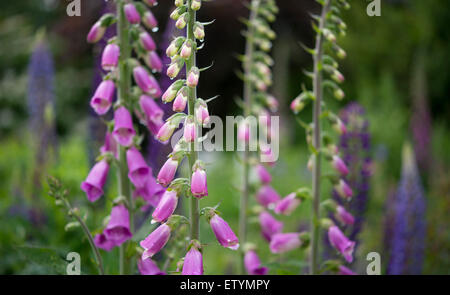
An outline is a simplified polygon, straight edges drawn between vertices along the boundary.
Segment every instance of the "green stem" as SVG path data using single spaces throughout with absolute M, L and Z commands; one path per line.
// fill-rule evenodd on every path
M 313 134 L 313 145 L 316 152 L 314 155 L 312 181 L 313 206 L 311 224 L 311 241 L 310 268 L 310 274 L 317 274 L 318 272 L 320 224 L 320 191 L 321 169 L 321 155 L 320 151 L 321 145 L 321 131 L 320 120 L 323 91 L 322 86 L 322 69 L 323 47 L 323 36 L 321 32 L 325 27 L 326 19 L 330 6 L 331 0 L 326 0 L 324 5 L 319 23 L 319 32 L 317 35 L 316 40 L 314 60 L 314 70 L 313 89 L 315 98 L 313 106 L 313 123 L 314 127 Z
M 129 26 L 126 19 L 123 7 L 126 2 L 119 0 L 117 2 L 117 13 L 118 17 L 117 26 L 119 44 L 121 51 L 119 62 L 119 80 L 117 84 L 119 96 L 119 101 L 123 106 L 127 106 L 128 100 L 128 96 L 131 86 L 131 78 L 129 69 L 127 62 L 131 55 L 131 51 L 129 37 Z M 119 179 L 118 183 L 120 195 L 127 198 L 130 216 L 130 231 L 134 232 L 134 201 L 130 192 L 130 183 L 128 177 L 128 169 L 126 161 L 126 148 L 120 145 L 119 154 L 119 170 L 118 175 Z M 120 272 L 118 273 L 123 274 L 131 272 L 130 267 L 132 265 L 131 258 L 127 259 L 125 252 L 125 248 L 128 243 L 124 245 L 121 245 L 119 250 L 120 254 L 119 266 Z
M 199 219 L 199 200 L 191 195 L 190 204 L 190 212 L 189 217 L 191 225 L 190 230 L 190 240 L 194 239 L 199 240 L 200 236 Z M 194 45 L 196 42 L 194 35 L 194 26 L 196 19 L 196 11 L 192 10 L 191 7 L 192 0 L 188 0 L 187 2 L 189 17 L 189 21 L 187 25 L 187 39 L 191 40 Z M 188 93 L 188 115 L 194 116 L 194 111 L 195 103 L 197 98 L 196 87 L 192 88 L 190 86 Z M 189 163 L 189 176 L 191 179 L 193 171 L 192 168 L 194 164 L 198 158 L 198 155 L 195 149 L 195 141 L 191 145 L 188 157 Z M 194 50 L 190 58 L 186 62 L 186 78 L 191 69 L 196 66 L 196 51 Z M 196 124 L 197 132 L 199 128 Z
M 244 116 L 247 117 L 251 114 L 251 109 L 253 101 L 253 93 L 252 84 L 248 77 L 250 77 L 253 60 L 254 46 L 255 48 L 254 39 L 255 30 L 253 24 L 258 14 L 257 12 L 260 5 L 260 0 L 252 0 L 250 12 L 248 33 L 246 43 L 244 67 Z M 240 205 L 239 224 L 239 236 L 241 247 L 238 264 L 238 274 L 244 274 L 244 246 L 247 240 L 247 219 L 248 203 L 250 191 L 249 186 L 249 178 L 250 166 L 249 162 L 250 156 L 250 151 L 246 148 L 244 152 L 243 167 L 243 188 Z

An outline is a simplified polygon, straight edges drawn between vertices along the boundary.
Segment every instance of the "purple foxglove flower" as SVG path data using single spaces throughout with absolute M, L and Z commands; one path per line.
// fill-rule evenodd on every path
M 132 235 L 130 231 L 130 222 L 128 209 L 122 204 L 112 208 L 111 214 L 109 222 L 104 231 L 104 233 L 107 239 L 114 242 L 118 246 L 130 239 L 131 239 Z
M 106 160 L 102 160 L 94 165 L 94 166 L 89 173 L 85 181 L 81 183 L 81 188 L 87 195 L 88 200 L 91 202 L 98 200 L 103 194 L 103 187 L 106 181 L 109 169 L 109 165 Z
M 344 207 L 339 205 L 336 210 L 336 218 L 344 224 L 347 225 L 353 225 L 355 221 L 355 220 L 352 214 L 349 213 Z
M 149 74 L 145 68 L 141 66 L 138 66 L 134 68 L 133 73 L 134 78 L 137 84 L 142 90 L 144 92 L 156 97 L 160 91 L 159 86 L 157 82 L 154 78 L 154 77 Z
M 111 71 L 115 68 L 116 68 L 118 64 L 118 60 L 120 53 L 120 48 L 118 45 L 114 44 L 108 44 L 103 51 L 101 63 L 102 67 L 105 71 Z
M 163 194 L 164 194 L 165 190 L 161 185 L 157 183 L 156 179 L 152 176 L 150 176 L 145 184 L 145 186 L 141 188 L 136 188 L 133 194 L 133 197 L 141 196 L 147 203 L 153 207 L 156 207 L 159 203 Z
M 174 158 L 169 158 L 162 167 L 157 177 L 157 182 L 166 187 L 170 184 L 174 177 L 178 166 L 178 161 L 173 159 Z
M 296 196 L 296 193 L 291 193 L 277 203 L 274 209 L 275 213 L 280 214 L 286 215 L 290 215 L 297 207 L 301 202 Z
M 194 37 L 199 40 L 203 40 L 205 36 L 205 33 L 203 24 L 196 22 L 194 26 Z
M 342 254 L 347 262 L 351 263 L 353 260 L 353 252 L 355 244 L 355 242 L 349 240 L 342 232 L 338 227 L 334 225 L 329 228 L 328 233 L 328 237 L 331 244 L 334 247 Z
M 117 148 L 117 144 L 112 135 L 110 132 L 106 132 L 105 138 L 104 145 L 100 147 L 100 153 L 103 154 L 107 152 L 111 152 L 117 159 L 118 153 Z
M 95 235 L 94 239 L 94 243 L 96 247 L 102 249 L 106 251 L 110 251 L 112 248 L 116 246 L 114 242 L 110 240 L 107 239 L 104 233 L 99 234 Z
M 143 23 L 147 28 L 152 30 L 157 29 L 158 25 L 158 23 L 156 19 L 151 11 L 146 11 L 143 17 L 142 21 Z
M 353 192 L 349 185 L 343 180 L 341 179 L 337 185 L 335 187 L 336 192 L 342 197 L 342 198 L 347 199 L 351 198 L 353 196 Z
M 339 156 L 335 155 L 334 155 L 332 159 L 332 163 L 335 170 L 337 170 L 340 174 L 344 176 L 348 174 L 349 172 L 349 171 L 346 165 L 342 159 Z
M 157 253 L 165 246 L 169 239 L 171 234 L 171 229 L 166 223 L 162 224 L 151 233 L 149 235 L 146 239 L 140 242 L 140 246 L 145 249 L 142 255 L 143 260 L 150 258 Z
M 174 132 L 177 126 L 168 121 L 162 126 L 160 128 L 156 136 L 157 140 L 163 143 L 166 143 L 170 138 Z
M 112 80 L 106 80 L 101 82 L 94 94 L 94 95 L 91 99 L 90 104 L 91 106 L 98 115 L 102 115 L 106 113 L 110 108 L 111 107 L 114 94 L 115 90 L 115 86 Z
M 273 235 L 271 240 L 270 243 L 270 248 L 271 252 L 275 254 L 290 251 L 297 248 L 301 245 L 301 242 L 299 237 L 299 233 L 279 233 L 274 235 Z
M 106 31 L 106 27 L 104 27 L 102 26 L 100 21 L 98 21 L 92 26 L 87 36 L 87 41 L 90 43 L 95 43 L 99 41 L 104 35 Z
M 207 182 L 207 176 L 205 171 L 201 168 L 196 168 L 192 175 L 191 184 L 191 191 L 195 198 L 201 198 L 208 195 Z
M 145 60 L 146 64 L 151 68 L 153 72 L 161 72 L 163 67 L 162 61 L 161 60 L 157 53 L 155 51 L 151 51 L 146 55 Z
M 271 214 L 266 211 L 262 211 L 259 216 L 259 220 L 263 237 L 268 241 L 270 241 L 273 235 L 281 232 L 283 228 L 283 223 L 275 219 Z
M 268 268 L 266 267 L 261 266 L 261 263 L 259 258 L 255 251 L 251 250 L 245 254 L 244 260 L 244 264 L 248 274 L 251 275 L 266 275 L 268 271 Z
M 114 126 L 113 135 L 115 139 L 120 145 L 125 146 L 130 146 L 136 133 L 134 129 L 131 115 L 125 107 L 122 106 L 115 110 L 114 117 Z
M 164 113 L 164 112 L 152 98 L 146 95 L 141 95 L 139 103 L 141 108 L 145 115 L 147 124 L 148 125 L 150 121 L 155 122 L 162 120 Z
M 148 166 L 140 152 L 134 147 L 127 150 L 126 155 L 128 167 L 128 177 L 135 187 L 144 187 L 146 182 L 148 178 L 151 174 L 151 170 Z
M 206 104 L 200 104 L 202 103 L 198 104 L 197 105 L 195 109 L 195 115 L 197 122 L 198 122 L 203 125 L 208 124 L 210 120 L 210 118 L 207 106 Z
M 185 109 L 187 104 L 188 94 L 188 89 L 185 87 L 183 87 L 178 93 L 173 103 L 173 111 L 176 112 L 184 112 Z
M 125 15 L 129 23 L 130 22 L 132 24 L 139 24 L 140 22 L 140 15 L 136 8 L 132 3 L 129 3 L 124 5 L 124 9 Z
M 152 37 L 146 32 L 142 32 L 139 36 L 141 45 L 142 45 L 145 50 L 149 51 L 153 51 L 156 49 L 156 45 Z
M 161 119 L 148 121 L 147 124 L 147 126 L 150 132 L 155 136 L 157 135 L 160 129 L 164 124 L 164 122 L 162 118 Z
M 260 180 L 263 184 L 268 184 L 270 183 L 272 179 L 270 174 L 267 170 L 264 165 L 260 164 L 259 163 L 256 167 L 256 169 L 258 176 Z
M 184 131 L 183 136 L 186 142 L 191 143 L 189 142 L 194 142 L 196 138 L 196 127 L 195 123 L 193 119 L 186 119 L 186 121 L 184 127 Z
M 159 203 L 155 209 L 152 215 L 154 221 L 160 222 L 164 222 L 165 221 L 172 215 L 175 210 L 177 206 L 178 200 L 177 192 L 174 190 L 165 190 L 167 191 L 163 194 L 161 199 Z
M 188 252 L 185 257 L 184 260 L 182 271 L 182 275 L 203 275 L 204 271 L 203 268 L 203 261 L 202 254 L 194 245 Z
M 210 225 L 218 241 L 222 246 L 233 250 L 237 250 L 239 247 L 239 241 L 238 239 L 226 221 L 222 219 L 219 215 L 215 214 L 214 215 L 210 220 Z
M 340 264 L 338 273 L 341 275 L 357 275 L 357 274 L 348 268 L 342 265 L 341 266 Z
M 198 84 L 200 73 L 199 69 L 197 67 L 193 67 L 188 74 L 187 78 L 186 83 L 187 86 L 193 88 L 197 86 Z
M 141 275 L 166 275 L 166 273 L 161 271 L 153 260 L 149 258 L 148 258 L 144 260 L 140 259 L 138 261 L 138 269 Z
M 274 207 L 276 203 L 280 200 L 280 197 L 276 191 L 269 185 L 263 185 L 259 190 L 257 193 L 256 197 L 258 202 L 263 206 L 267 208 L 272 207 Z

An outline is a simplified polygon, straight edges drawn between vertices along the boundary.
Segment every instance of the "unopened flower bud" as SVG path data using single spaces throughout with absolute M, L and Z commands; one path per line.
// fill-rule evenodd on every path
M 347 129 L 344 123 L 338 118 L 337 118 L 335 123 L 332 126 L 335 131 L 340 135 L 345 134 L 347 131 Z
M 146 55 L 145 60 L 146 64 L 151 68 L 153 72 L 161 72 L 163 67 L 162 61 L 161 60 L 157 53 L 155 51 L 151 51 Z
M 177 126 L 169 121 L 168 121 L 160 128 L 156 136 L 156 139 L 159 141 L 164 143 L 168 141 L 172 135 L 175 130 Z
M 336 99 L 341 100 L 345 97 L 345 94 L 343 90 L 339 88 L 338 88 L 334 90 L 334 95 Z
M 194 25 L 194 37 L 199 40 L 203 40 L 205 37 L 204 25 L 199 22 L 196 22 Z
M 336 191 L 342 198 L 347 199 L 351 198 L 353 196 L 353 192 L 349 185 L 343 180 L 341 179 L 338 184 L 334 187 Z
M 183 37 L 178 37 L 172 41 L 166 51 L 166 55 L 169 57 L 173 57 L 173 56 L 177 55 L 180 48 L 184 42 L 185 38 Z
M 87 41 L 90 43 L 95 43 L 99 41 L 104 35 L 106 31 L 106 27 L 102 26 L 100 21 L 99 21 L 95 23 L 90 30 L 87 36 Z
M 156 19 L 151 11 L 146 11 L 143 17 L 142 21 L 143 23 L 147 28 L 151 30 L 155 30 L 157 28 L 158 24 L 157 20 Z
M 177 20 L 186 12 L 186 7 L 182 6 L 177 7 L 170 15 L 170 18 L 176 21 Z
M 182 68 L 184 64 L 184 60 L 180 57 L 174 60 L 167 70 L 167 76 L 168 76 L 173 79 L 174 78 L 178 75 Z
M 181 48 L 180 55 L 181 57 L 185 59 L 189 59 L 190 58 L 192 54 L 192 50 L 193 46 L 192 45 L 192 41 L 189 39 L 183 43 L 183 44 Z
M 186 84 L 189 87 L 193 88 L 197 86 L 198 84 L 199 77 L 200 73 L 199 69 L 197 67 L 193 67 L 189 72 L 187 77 Z
M 162 96 L 162 99 L 164 103 L 171 102 L 176 96 L 179 90 L 183 87 L 184 83 L 184 80 L 177 80 L 169 86 L 169 87 Z
M 292 111 L 296 114 L 303 110 L 303 109 L 305 106 L 305 102 L 307 97 L 305 93 L 302 93 L 298 96 L 291 102 L 290 107 Z
M 345 78 L 342 73 L 341 74 L 338 70 L 334 70 L 331 77 L 332 77 L 332 79 L 338 83 L 340 83 L 344 82 Z
M 343 59 L 345 59 L 347 55 L 345 51 L 341 48 L 340 47 L 337 51 L 337 53 L 336 53 L 338 58 Z
M 192 173 L 191 182 L 191 191 L 194 197 L 199 198 L 203 198 L 203 197 L 208 195 L 207 181 L 207 177 L 206 172 L 200 165 L 196 165 L 198 166 L 194 168 L 194 172 Z
M 342 159 L 339 156 L 335 155 L 332 158 L 332 164 L 335 170 L 339 172 L 340 174 L 344 176 L 348 174 L 349 172 L 349 171 L 346 165 Z
M 178 18 L 175 24 L 175 26 L 179 29 L 184 29 L 186 26 L 189 20 L 189 13 L 185 12 Z
M 336 38 L 334 34 L 328 29 L 324 29 L 323 32 L 324 37 L 329 41 L 334 43 L 335 41 L 336 43 Z
M 203 100 L 196 102 L 195 111 L 195 117 L 198 123 L 202 125 L 208 124 L 210 120 L 210 118 L 207 105 Z
M 191 143 L 189 142 L 194 142 L 196 138 L 196 126 L 194 121 L 192 117 L 188 117 L 185 122 L 184 127 L 184 131 L 183 136 L 186 142 Z
M 186 87 L 184 87 L 180 90 L 179 90 L 173 103 L 173 111 L 176 112 L 183 112 L 185 109 L 187 104 L 188 96 L 188 88 Z
M 124 5 L 124 9 L 125 15 L 129 23 L 130 22 L 132 24 L 139 24 L 140 22 L 140 15 L 136 8 L 132 3 L 129 3 Z
M 145 50 L 149 51 L 153 51 L 156 49 L 156 45 L 152 37 L 146 32 L 141 32 L 139 36 L 139 39 L 141 44 Z
M 191 7 L 192 10 L 196 11 L 200 9 L 201 7 L 201 0 L 192 0 Z
M 185 5 L 184 4 L 184 0 L 175 0 L 175 6 L 178 7 Z

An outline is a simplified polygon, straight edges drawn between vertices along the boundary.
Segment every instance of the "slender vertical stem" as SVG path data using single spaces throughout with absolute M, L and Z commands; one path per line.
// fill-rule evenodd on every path
M 244 116 L 247 117 L 251 114 L 251 109 L 253 98 L 253 93 L 252 84 L 249 79 L 253 62 L 254 42 L 254 36 L 255 30 L 253 24 L 258 14 L 257 12 L 260 5 L 260 0 L 252 0 L 250 12 L 248 33 L 246 43 L 244 67 Z M 243 167 L 243 188 L 240 205 L 239 230 L 239 237 L 241 245 L 244 246 L 247 239 L 247 216 L 249 193 L 249 180 L 250 164 L 249 166 L 250 151 L 246 148 L 244 152 Z M 241 247 L 240 256 L 239 254 L 238 270 L 239 274 L 244 274 L 244 267 L 243 263 L 245 254 L 243 247 Z
M 190 213 L 189 215 L 191 224 L 190 233 L 190 238 L 199 240 L 200 236 L 199 221 L 199 200 L 192 196 L 190 200 Z M 188 0 L 187 7 L 188 5 L 189 21 L 187 27 L 187 39 L 191 39 L 193 44 L 197 44 L 194 35 L 194 26 L 196 19 L 196 11 L 192 10 L 191 7 L 192 0 Z M 194 116 L 194 111 L 195 103 L 197 98 L 196 87 L 193 88 L 189 87 L 188 96 L 188 115 Z M 189 168 L 190 178 L 192 178 L 192 168 L 198 157 L 197 152 L 195 148 L 196 142 L 191 143 L 190 151 L 188 156 L 189 164 Z M 196 66 L 196 51 L 194 50 L 192 55 L 186 62 L 186 77 L 192 68 Z M 199 129 L 196 124 L 197 131 Z
M 121 51 L 119 62 L 119 79 L 117 84 L 120 103 L 126 106 L 128 102 L 128 96 L 131 86 L 131 78 L 129 69 L 127 62 L 130 57 L 131 53 L 129 38 L 129 26 L 126 19 L 123 7 L 125 2 L 121 0 L 117 0 L 117 13 L 118 17 L 117 26 L 119 44 Z M 134 232 L 134 202 L 130 192 L 130 183 L 128 177 L 128 169 L 126 161 L 126 148 L 120 145 L 119 152 L 119 169 L 118 176 L 119 180 L 118 183 L 120 195 L 127 199 L 130 213 L 130 231 Z M 120 254 L 119 266 L 120 270 L 120 275 L 130 271 L 129 267 L 131 263 L 126 257 L 125 252 L 125 245 L 121 245 L 119 250 Z
M 326 0 L 324 5 L 319 23 L 319 33 L 317 33 L 314 60 L 314 70 L 313 89 L 315 98 L 313 106 L 313 145 L 316 152 L 314 155 L 313 168 L 312 183 L 313 205 L 311 225 L 312 231 L 311 230 L 312 239 L 310 259 L 310 274 L 318 274 L 318 268 L 319 247 L 320 225 L 320 191 L 321 169 L 321 130 L 320 121 L 322 98 L 322 68 L 323 46 L 323 38 L 322 31 L 325 27 L 326 19 L 330 6 L 331 0 Z

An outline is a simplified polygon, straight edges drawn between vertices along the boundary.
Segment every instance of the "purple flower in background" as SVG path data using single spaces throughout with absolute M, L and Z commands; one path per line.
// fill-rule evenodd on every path
M 131 239 L 132 235 L 130 231 L 130 222 L 128 209 L 122 204 L 112 208 L 109 222 L 104 231 L 105 237 L 109 240 L 113 242 L 118 246 L 130 239 Z
M 277 202 L 274 211 L 277 214 L 290 215 L 298 206 L 301 202 L 299 198 L 298 199 L 296 193 L 291 193 L 284 198 Z
M 127 3 L 129 4 L 125 4 L 124 9 L 125 15 L 128 21 L 132 24 L 136 24 L 140 23 L 140 17 L 139 13 L 136 8 L 132 3 Z
M 140 259 L 138 261 L 138 269 L 141 275 L 165 275 L 167 274 L 161 271 L 153 260 L 149 258 L 148 258 L 144 260 Z
M 89 173 L 85 181 L 81 183 L 81 188 L 87 195 L 89 201 L 93 202 L 99 199 L 103 194 L 103 187 L 106 181 L 109 169 L 109 165 L 106 160 L 102 160 L 94 165 L 94 166 Z
M 257 201 L 263 206 L 267 208 L 268 208 L 275 205 L 280 199 L 280 197 L 278 193 L 269 185 L 263 185 L 259 190 L 256 195 Z
M 148 166 L 140 152 L 134 147 L 127 150 L 126 155 L 128 167 L 128 172 L 129 170 L 128 176 L 130 180 L 136 188 L 144 187 L 146 182 L 148 178 L 152 173 L 151 168 Z
M 213 231 L 218 241 L 222 246 L 233 250 L 237 250 L 239 247 L 239 241 L 238 239 L 226 221 L 222 219 L 219 215 L 215 214 L 214 215 L 210 220 L 210 224 Z
M 126 108 L 122 106 L 115 110 L 114 117 L 114 128 L 113 135 L 115 139 L 120 145 L 125 146 L 129 146 L 132 144 L 133 138 L 136 133 L 134 129 L 131 115 Z
M 112 241 L 107 239 L 107 238 L 104 233 L 100 233 L 102 234 L 97 234 L 94 238 L 94 242 L 96 246 L 97 247 L 102 249 L 106 251 L 110 251 L 112 248 L 116 246 L 116 244 Z
M 149 176 L 144 186 L 140 188 L 136 188 L 133 194 L 133 197 L 141 196 L 147 203 L 153 207 L 156 207 L 159 203 L 164 192 L 165 192 L 165 188 L 159 184 L 158 184 L 156 180 L 153 176 Z
M 270 241 L 273 235 L 281 232 L 283 228 L 283 223 L 275 219 L 271 214 L 266 211 L 262 211 L 259 216 L 259 220 L 263 237 L 268 241 Z
M 113 137 L 111 133 L 107 131 L 105 137 L 104 143 L 103 146 L 100 147 L 100 153 L 103 154 L 109 152 L 110 152 L 117 158 L 118 155 L 117 144 Z
M 255 251 L 251 250 L 247 251 L 244 257 L 244 264 L 248 274 L 251 275 L 266 275 L 268 271 L 268 268 L 266 267 L 261 266 L 261 262 L 258 256 Z
M 402 274 L 416 275 L 421 274 L 423 264 L 426 234 L 425 213 L 426 204 L 424 192 L 418 171 L 414 153 L 410 146 L 405 145 L 403 152 L 403 158 L 402 177 L 397 192 L 389 205 L 393 207 L 394 214 L 393 221 L 392 237 L 390 237 L 389 253 L 390 257 L 387 270 L 387 274 L 397 275 Z
M 184 259 L 183 267 L 182 271 L 182 275 L 203 275 L 204 272 L 203 267 L 203 260 L 202 253 L 194 246 L 193 245 L 186 255 Z
M 270 243 L 270 249 L 272 253 L 276 254 L 285 252 L 290 251 L 299 247 L 301 244 L 299 233 L 278 233 L 274 235 L 273 235 L 271 240 Z
M 270 174 L 267 170 L 265 166 L 262 164 L 258 164 L 256 167 L 256 171 L 258 175 L 259 179 L 263 184 L 267 184 L 271 182 L 272 179 Z
M 328 230 L 328 238 L 330 242 L 331 245 L 337 249 L 344 257 L 347 262 L 351 263 L 353 260 L 353 254 L 354 250 L 355 242 L 349 240 L 342 232 L 337 226 L 331 226 Z

